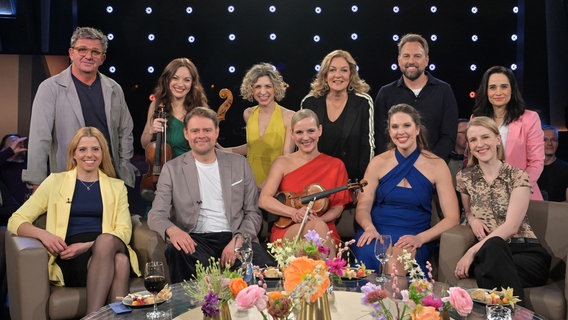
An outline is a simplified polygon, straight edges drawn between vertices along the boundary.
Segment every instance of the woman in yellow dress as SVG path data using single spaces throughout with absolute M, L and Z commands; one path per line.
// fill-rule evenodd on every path
M 240 154 L 246 155 L 253 172 L 257 185 L 261 188 L 264 184 L 272 162 L 280 155 L 293 153 L 294 145 L 290 135 L 290 121 L 294 112 L 281 106 L 276 102 L 284 98 L 287 85 L 280 74 L 273 65 L 266 63 L 260 63 L 253 66 L 245 75 L 240 89 L 242 98 L 251 101 L 256 101 L 258 105 L 245 109 L 243 116 L 246 126 L 246 137 L 247 143 L 236 147 L 228 148 L 223 148 L 223 150 Z

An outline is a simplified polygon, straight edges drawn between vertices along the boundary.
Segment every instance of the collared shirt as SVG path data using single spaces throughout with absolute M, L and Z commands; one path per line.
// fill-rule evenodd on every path
M 454 94 L 449 84 L 434 77 L 427 71 L 428 81 L 417 96 L 405 85 L 402 77 L 391 83 L 381 87 L 375 101 L 375 137 L 376 155 L 385 151 L 390 140 L 386 129 L 388 117 L 387 118 L 388 111 L 393 105 L 404 103 L 409 104 L 419 111 L 425 126 L 428 131 L 428 141 L 430 150 L 437 155 L 447 161 L 452 150 L 454 149 L 457 132 L 458 106 Z
M 514 189 L 521 187 L 531 188 L 528 174 L 524 171 L 506 163 L 503 163 L 498 175 L 490 184 L 484 179 L 482 169 L 477 165 L 464 169 L 458 173 L 456 179 L 457 184 L 456 188 L 458 192 L 471 196 L 470 197 L 471 212 L 475 218 L 481 219 L 491 232 L 501 225 L 505 222 L 511 194 Z M 522 237 L 531 238 L 537 238 L 529 223 L 527 216 L 525 215 L 521 226 L 517 234 L 513 235 L 512 238 Z

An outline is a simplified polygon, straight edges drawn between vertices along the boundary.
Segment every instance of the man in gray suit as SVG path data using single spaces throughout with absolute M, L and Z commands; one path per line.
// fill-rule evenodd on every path
M 209 257 L 220 258 L 222 265 L 235 263 L 234 247 L 236 234 L 249 235 L 253 240 L 253 263 L 257 265 L 275 265 L 274 261 L 260 245 L 257 236 L 261 226 L 262 218 L 258 205 L 258 191 L 251 168 L 245 158 L 241 155 L 223 152 L 215 148 L 219 132 L 217 116 L 212 109 L 197 107 L 187 114 L 184 120 L 184 135 L 192 150 L 164 164 L 159 178 L 152 207 L 148 215 L 148 226 L 158 232 L 169 243 L 165 253 L 169 268 L 172 283 L 181 282 L 195 274 L 195 265 L 198 260 L 207 267 Z
M 76 29 L 71 38 L 69 52 L 71 65 L 60 73 L 42 82 L 39 87 L 33 102 L 30 127 L 27 168 L 22 173 L 22 180 L 34 186 L 34 190 L 46 177 L 48 173 L 47 163 L 49 159 L 49 172 L 60 172 L 66 170 L 67 147 L 76 131 L 82 127 L 89 126 L 95 127 L 103 133 L 111 149 L 112 162 L 119 177 L 130 187 L 134 187 L 136 168 L 129 162 L 133 155 L 133 122 L 126 103 L 122 89 L 118 83 L 97 71 L 105 60 L 108 43 L 107 37 L 99 30 L 87 27 L 81 27 Z

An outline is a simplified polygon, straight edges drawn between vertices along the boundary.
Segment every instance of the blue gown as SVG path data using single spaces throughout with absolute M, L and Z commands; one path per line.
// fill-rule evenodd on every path
M 421 153 L 418 147 L 413 153 L 406 158 L 395 148 L 395 154 L 398 164 L 380 180 L 371 212 L 372 221 L 379 234 L 391 235 L 394 245 L 402 235 L 416 235 L 430 228 L 431 214 L 431 204 L 434 185 L 413 166 Z M 359 248 L 354 244 L 352 248 L 354 253 L 358 260 L 364 262 L 367 267 L 371 269 L 379 270 L 380 262 L 374 257 L 374 250 L 375 240 L 368 245 Z M 416 259 L 423 271 L 427 273 L 425 266 L 426 261 L 430 259 L 435 246 L 433 242 L 423 244 L 417 251 Z M 409 182 L 410 188 L 396 186 L 405 178 Z M 363 229 L 357 228 L 354 239 L 358 240 L 363 233 Z

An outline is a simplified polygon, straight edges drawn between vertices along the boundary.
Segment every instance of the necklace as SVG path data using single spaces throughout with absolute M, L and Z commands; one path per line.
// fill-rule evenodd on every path
M 80 183 L 81 181 L 81 184 L 83 184 L 87 190 L 88 191 L 90 191 L 92 186 L 99 180 L 97 180 L 88 185 L 86 184 L 81 180 L 77 179 Z

